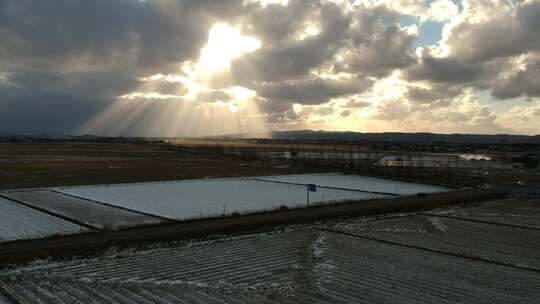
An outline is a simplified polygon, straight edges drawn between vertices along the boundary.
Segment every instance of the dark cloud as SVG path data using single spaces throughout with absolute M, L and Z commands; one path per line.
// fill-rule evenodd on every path
M 310 36 L 302 40 L 297 39 L 283 44 L 277 44 L 263 42 L 263 46 L 258 50 L 235 61 L 232 66 L 232 71 L 235 79 L 241 83 L 249 85 L 252 81 L 277 81 L 304 77 L 311 71 L 331 59 L 343 44 L 343 40 L 349 28 L 350 16 L 345 13 L 342 8 L 335 4 L 326 3 L 311 7 L 316 11 L 312 12 L 314 20 L 318 22 L 320 27 L 320 33 L 314 36 Z
M 5 0 L 0 3 L 0 25 L 3 41 L 0 47 L 2 56 L 23 60 L 57 58 L 67 58 L 88 56 L 102 59 L 114 56 L 115 51 L 126 50 L 133 46 L 136 41 L 136 21 L 144 16 L 143 3 L 138 1 L 123 0 L 109 1 L 100 0 L 92 1 L 76 0 L 72 1 L 58 0 L 47 1 L 17 0 Z
M 112 97 L 127 93 L 137 88 L 142 83 L 132 76 L 121 71 L 98 71 L 76 72 L 64 72 L 33 70 L 19 70 L 9 79 L 21 89 L 24 89 L 29 92 L 60 93 L 69 94 L 75 96 Z
M 254 101 L 257 107 L 261 112 L 265 113 L 265 121 L 270 124 L 274 125 L 278 125 L 282 123 L 289 123 L 299 119 L 300 116 L 293 110 L 292 104 L 275 102 L 263 98 L 259 98 Z
M 374 118 L 381 120 L 386 120 L 390 121 L 395 120 L 403 120 L 408 117 L 411 113 L 409 106 L 402 101 L 404 100 L 390 100 L 380 103 L 377 107 L 377 112 Z
M 181 96 L 188 93 L 188 89 L 180 82 L 158 81 L 150 81 L 145 83 L 141 86 L 137 88 L 139 91 L 146 92 L 152 92 L 164 95 L 176 95 Z
M 465 17 L 451 27 L 445 41 L 449 48 L 449 56 L 468 62 L 485 62 L 499 57 L 512 56 L 533 51 L 540 51 L 540 32 L 534 29 L 540 28 L 540 2 L 534 1 L 512 4 L 507 1 L 468 1 L 469 10 Z M 478 19 L 483 20 L 478 23 Z
M 139 79 L 156 73 L 177 74 L 182 63 L 187 60 L 196 61 L 200 50 L 207 41 L 209 28 L 218 21 L 240 24 L 243 33 L 260 39 L 262 44 L 261 48 L 234 61 L 230 75 L 226 73 L 213 75 L 209 80 L 209 86 L 214 90 L 198 92 L 199 103 L 232 100 L 231 94 L 223 89 L 233 85 L 242 85 L 257 91 L 259 108 L 271 121 L 291 121 L 299 115 L 291 107 L 292 103 L 311 105 L 322 104 L 334 98 L 362 93 L 372 85 L 371 76 L 383 76 L 393 69 L 407 66 L 410 62 L 410 47 L 414 37 L 398 25 L 399 14 L 381 7 L 349 11 L 342 5 L 324 1 L 310 0 L 290 0 L 287 6 L 274 4 L 262 5 L 241 0 L 206 1 L 194 0 L 97 0 L 93 1 L 79 0 L 5 0 L 0 3 L 0 64 L 3 77 L 0 81 L 6 93 L 0 108 L 14 117 L 37 117 L 43 114 L 38 105 L 49 103 L 57 113 L 67 113 L 81 124 L 116 101 L 117 97 L 136 92 L 169 95 L 182 95 L 188 91 L 181 83 L 161 80 L 143 81 Z M 327 68 L 329 72 L 344 71 L 357 76 L 353 79 L 341 80 L 323 79 L 313 74 Z M 26 100 L 26 108 L 13 107 L 8 111 L 3 109 L 14 104 L 18 100 Z M 316 27 L 318 32 L 312 36 L 301 37 L 309 27 Z M 335 55 L 347 53 L 340 66 L 335 65 Z M 68 127 L 76 123 L 67 123 L 59 128 L 69 132 Z M 140 107 L 133 106 L 133 111 L 140 111 Z M 31 103 L 30 98 L 42 98 Z M 77 115 L 69 113 L 78 109 Z M 43 120 L 33 119 L 37 124 Z M 307 109 L 302 115 L 309 115 Z
M 257 92 L 254 102 L 270 124 L 300 125 L 316 115 L 326 116 L 335 113 L 348 118 L 357 110 L 372 105 L 355 95 L 367 92 L 376 81 L 398 70 L 407 90 L 400 100 L 383 100 L 378 103 L 376 120 L 399 121 L 421 111 L 434 111 L 446 107 L 450 110 L 457 97 L 470 88 L 488 91 L 496 98 L 539 97 L 540 67 L 540 1 L 516 1 L 511 5 L 503 0 L 463 2 L 463 15 L 453 19 L 444 29 L 444 39 L 438 47 L 426 47 L 417 56 L 414 49 L 417 35 L 413 27 L 403 26 L 427 5 L 423 0 L 387 2 L 384 6 L 362 1 L 353 6 L 321 0 L 289 0 L 287 6 L 240 0 L 1 0 L 0 8 L 0 132 L 69 133 L 96 115 L 118 103 L 118 96 L 139 92 L 167 95 L 184 95 L 189 89 L 177 80 L 140 80 L 158 73 L 165 75 L 182 74 L 181 67 L 196 62 L 213 23 L 224 22 L 239 27 L 243 34 L 260 39 L 261 47 L 253 52 L 242 55 L 232 62 L 231 69 L 207 76 L 205 88 L 199 90 L 197 102 L 183 108 L 185 112 L 209 110 L 205 103 L 234 100 L 234 96 L 228 88 L 241 85 Z M 171 104 L 140 97 L 130 103 L 122 103 L 122 113 L 132 111 L 143 121 L 157 120 L 162 111 L 173 121 Z M 447 120 L 467 120 L 474 124 L 493 127 L 495 116 L 485 108 L 478 108 L 473 116 L 459 111 L 451 111 Z M 138 132 L 146 129 L 134 119 L 125 127 Z M 334 98 L 352 99 L 329 107 L 325 104 Z M 180 105 L 185 99 L 171 98 Z M 293 107 L 294 102 L 308 107 Z
M 319 6 L 316 1 L 302 0 L 290 0 L 286 6 L 278 4 L 270 4 L 264 8 L 260 8 L 256 10 L 246 18 L 243 27 L 245 33 L 249 35 L 255 36 L 265 42 L 266 47 L 278 47 L 295 40 L 298 33 L 303 30 L 306 24 L 310 19 L 315 17 L 313 11 L 317 10 Z
M 218 20 L 232 20 L 243 13 L 243 0 L 216 1 L 164 0 L 157 1 L 117 0 L 53 0 L 49 1 L 27 0 L 0 0 L 0 71 L 4 76 L 0 105 L 0 120 L 7 129 L 36 133 L 57 132 L 68 133 L 113 103 L 118 96 L 142 89 L 148 89 L 163 94 L 186 91 L 181 85 L 163 82 L 143 83 L 137 78 L 155 73 L 177 72 L 182 61 L 197 57 L 201 48 L 206 42 L 210 26 Z
M 344 110 L 340 112 L 340 116 L 344 117 L 344 118 L 349 116 L 353 113 L 349 110 Z
M 324 107 L 323 107 L 316 109 L 313 113 L 321 116 L 325 116 L 332 115 L 334 113 L 334 109 L 330 107 L 326 106 Z
M 520 70 L 519 68 L 498 80 L 495 83 L 491 93 L 498 98 L 503 99 L 508 99 L 522 96 L 533 97 L 540 97 L 540 56 L 529 56 L 525 62 L 523 67 Z
M 364 101 L 360 101 L 352 100 L 348 102 L 347 103 L 345 106 L 347 108 L 363 108 L 367 107 L 371 105 L 371 103 Z
M 233 99 L 233 95 L 229 93 L 222 90 L 211 90 L 213 91 L 203 92 L 199 92 L 197 98 L 198 101 L 201 102 L 206 103 L 206 102 L 210 103 L 218 101 L 223 101 L 225 102 Z
M 344 71 L 353 73 L 379 77 L 383 77 L 389 74 L 393 70 L 406 67 L 415 62 L 412 46 L 417 36 L 415 33 L 410 33 L 404 28 L 399 25 L 399 16 L 396 12 L 380 7 L 367 10 L 359 10 L 354 16 L 354 22 L 350 34 L 350 39 L 348 42 L 348 47 L 343 50 L 341 54 L 342 60 L 334 66 L 336 71 Z
M 256 90 L 259 96 L 276 101 L 290 103 L 296 103 L 310 105 L 321 104 L 326 102 L 333 98 L 361 93 L 372 84 L 372 81 L 364 79 L 355 79 L 337 80 L 316 78 L 314 79 L 300 80 L 279 82 L 269 83 L 258 86 Z
M 511 4 L 507 1 L 468 1 L 462 16 L 449 25 L 446 30 L 446 34 L 441 44 L 449 53 L 444 57 L 437 57 L 432 55 L 430 49 L 424 49 L 416 64 L 405 70 L 405 77 L 410 81 L 422 81 L 430 83 L 432 86 L 467 87 L 490 91 L 493 96 L 500 99 L 509 99 L 523 96 L 532 97 L 540 97 L 540 92 L 537 87 L 540 76 L 537 54 L 540 50 L 540 32 L 532 29 L 540 27 L 540 1 L 519 2 Z M 412 99 L 422 99 L 417 92 L 412 91 Z M 516 61 L 522 61 L 523 68 L 516 68 Z M 525 55 L 525 60 L 519 58 Z M 445 96 L 439 96 L 439 100 Z
M 406 67 L 414 63 L 414 58 L 411 51 L 412 44 L 416 38 L 416 35 L 408 34 L 403 30 L 394 25 L 386 28 L 380 32 L 373 34 L 370 40 L 357 46 L 353 46 L 350 50 L 344 57 L 344 64 L 340 65 L 344 68 L 337 70 L 344 70 L 349 72 L 358 73 L 371 76 L 383 77 L 389 74 L 393 70 Z
M 0 104 L 0 133 L 49 134 L 65 134 L 73 132 L 79 125 L 90 117 L 96 115 L 104 108 L 108 106 L 109 100 L 94 97 L 76 96 L 59 93 L 52 93 L 13 88 L 0 87 Z
M 409 87 L 405 95 L 408 100 L 415 103 L 424 104 L 441 103 L 445 103 L 463 92 L 459 88 L 443 86 L 428 88 L 416 87 Z
M 433 57 L 429 54 L 424 54 L 417 64 L 406 70 L 406 77 L 411 80 L 426 80 L 438 83 L 455 84 L 464 84 L 472 82 L 483 76 L 485 67 L 482 65 L 467 64 L 451 58 L 439 58 Z
M 242 13 L 242 1 L 190 1 L 172 0 L 148 1 L 126 0 L 54 0 L 48 1 L 26 0 L 5 0 L 0 3 L 0 31 L 3 42 L 0 46 L 0 58 L 12 60 L 16 58 L 26 64 L 46 62 L 52 59 L 50 68 L 60 69 L 67 68 L 57 64 L 62 61 L 71 63 L 75 60 L 83 63 L 122 66 L 126 69 L 157 69 L 196 56 L 206 41 L 209 27 L 219 18 L 226 20 Z

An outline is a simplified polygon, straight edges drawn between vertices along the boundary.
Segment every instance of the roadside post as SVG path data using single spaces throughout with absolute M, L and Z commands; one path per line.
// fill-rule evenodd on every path
M 307 184 L 307 205 L 309 208 L 310 204 L 310 192 L 317 192 L 317 186 L 314 184 Z

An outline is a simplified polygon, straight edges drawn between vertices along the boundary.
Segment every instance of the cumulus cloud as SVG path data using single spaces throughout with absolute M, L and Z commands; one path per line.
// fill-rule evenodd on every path
M 457 5 L 451 0 L 436 0 L 431 3 L 429 7 L 428 14 L 429 20 L 440 22 L 444 22 L 450 20 L 459 14 L 459 9 Z
M 302 104 L 319 104 L 324 103 L 333 98 L 361 93 L 371 85 L 371 81 L 364 79 L 353 79 L 339 80 L 315 78 L 315 79 L 298 80 L 281 82 L 277 82 L 261 85 L 257 90 L 259 96 L 281 102 L 297 103 Z
M 510 128 L 506 128 L 497 121 L 498 117 L 489 106 L 481 104 L 477 96 L 471 91 L 466 91 L 436 106 L 432 103 L 428 104 L 416 104 L 412 102 L 405 97 L 400 99 L 384 101 L 377 106 L 372 118 L 390 123 L 391 130 L 399 130 L 400 125 L 406 124 L 411 131 L 432 132 L 436 130 L 440 130 L 440 132 L 478 132 L 482 133 L 487 132 L 509 132 Z
M 351 38 L 348 43 L 347 47 L 342 50 L 339 55 L 340 61 L 335 64 L 335 71 L 344 71 L 371 76 L 383 77 L 389 74 L 392 70 L 406 67 L 414 62 L 414 55 L 412 51 L 412 45 L 418 34 L 416 28 L 412 27 L 409 28 L 398 25 L 398 17 L 395 13 L 379 8 L 372 10 L 360 10 L 356 13 L 350 34 Z
M 441 22 L 448 21 L 459 13 L 459 7 L 451 0 L 434 0 L 430 1 L 424 0 L 379 0 L 372 2 L 367 2 L 371 5 L 382 6 L 405 15 L 413 16 L 417 18 L 421 21 L 432 21 Z
M 509 111 L 501 115 L 499 119 L 499 123 L 503 125 L 511 125 L 514 131 L 515 132 L 529 134 L 537 134 L 540 127 L 540 101 L 533 101 L 535 102 L 530 102 L 524 105 L 517 106 L 513 108 Z
M 513 61 L 512 67 L 505 71 L 494 83 L 492 91 L 493 95 L 501 99 L 505 99 L 514 98 L 522 96 L 526 96 L 531 98 L 536 97 L 540 97 L 540 54 L 533 55 L 529 54 L 517 59 Z
M 540 27 L 540 1 L 532 1 L 490 0 L 481 0 L 477 1 L 463 0 L 463 13 L 455 17 L 445 28 L 442 43 L 442 47 L 446 49 L 448 56 L 470 62 L 484 62 L 499 57 L 517 55 L 531 51 L 540 51 L 540 34 L 535 29 Z
M 139 68 L 160 69 L 196 55 L 206 40 L 208 29 L 217 18 L 230 18 L 242 12 L 242 1 L 176 1 L 172 0 L 152 1 L 114 0 L 115 1 L 54 0 L 45 2 L 32 0 L 5 0 L 0 5 L 0 30 L 3 40 L 0 50 L 2 60 L 17 58 L 27 64 L 57 69 L 68 67 L 61 64 L 84 68 L 112 65 L 127 68 Z
M 450 106 L 453 99 L 462 93 L 458 88 L 452 87 L 443 86 L 427 88 L 422 87 L 418 87 L 410 86 L 404 96 L 409 101 L 414 104 L 426 105 L 433 108 Z
M 419 18 L 423 18 L 426 14 L 427 0 L 377 0 L 375 1 L 367 1 L 367 5 L 376 6 L 382 6 L 395 11 L 400 12 L 407 15 L 415 16 Z
M 321 2 L 315 5 L 309 5 L 309 1 L 305 1 L 304 9 L 313 11 L 309 14 L 312 21 L 320 24 L 320 32 L 316 35 L 301 39 L 288 39 L 283 43 L 279 43 L 279 36 L 277 43 L 263 41 L 262 47 L 256 51 L 236 60 L 233 64 L 232 71 L 235 79 L 242 83 L 249 83 L 255 81 L 277 81 L 305 76 L 328 60 L 332 59 L 333 55 L 339 50 L 349 29 L 350 17 L 339 5 L 329 2 Z M 264 24 L 270 28 L 258 29 L 259 33 L 273 31 L 275 24 Z M 297 24 L 288 26 L 298 26 L 303 23 L 301 18 Z
M 460 83 L 464 84 L 475 80 L 483 76 L 485 67 L 480 64 L 471 64 L 465 63 L 453 58 L 449 57 L 440 58 L 432 56 L 426 49 L 424 52 L 418 59 L 418 64 L 415 65 L 406 70 L 408 78 L 412 80 L 426 80 L 438 83 L 450 83 L 455 84 Z
M 180 62 L 197 56 L 200 49 L 206 41 L 209 27 L 218 19 L 230 19 L 243 12 L 242 1 L 148 1 L 116 0 L 112 1 L 54 0 L 45 2 L 29 0 L 7 0 L 0 2 L 0 63 L 8 77 L 0 83 L 4 92 L 0 106 L 0 119 L 5 123 L 16 120 L 9 129 L 33 132 L 71 132 L 79 124 L 92 117 L 100 109 L 115 101 L 117 97 L 136 90 L 144 84 L 138 78 L 152 73 L 178 70 Z M 57 120 L 47 111 L 42 111 L 43 106 L 57 113 L 66 113 L 71 119 Z M 171 85 L 161 84 L 160 91 L 169 93 L 174 90 Z
M 540 1 L 482 0 L 476 1 L 462 0 L 463 11 L 451 18 L 444 28 L 442 41 L 436 47 L 423 47 L 417 50 L 416 64 L 412 65 L 405 70 L 406 78 L 410 81 L 420 81 L 439 86 L 446 85 L 453 87 L 472 88 L 489 91 L 495 99 L 510 99 L 524 96 L 531 98 L 540 96 L 536 83 L 539 79 L 538 55 L 540 51 L 540 33 L 534 29 L 540 27 Z
M 388 100 L 390 101 L 385 101 L 379 104 L 376 109 L 376 113 L 372 118 L 379 120 L 403 120 L 408 117 L 411 113 L 411 109 L 409 105 L 402 100 Z
M 367 107 L 372 104 L 370 103 L 365 101 L 351 100 L 346 103 L 345 104 L 343 107 L 348 108 L 363 108 Z
M 197 128 L 178 129 L 180 112 L 184 121 L 212 121 L 227 114 L 231 124 L 239 124 L 250 116 L 258 129 L 263 118 L 274 130 L 306 127 L 360 131 L 421 130 L 498 132 L 511 129 L 510 116 L 533 127 L 515 127 L 524 132 L 540 132 L 535 124 L 540 78 L 540 6 L 539 0 L 434 0 L 377 0 L 355 1 L 297 0 L 280 1 L 236 0 L 93 0 L 5 0 L 0 3 L 0 132 L 69 133 L 81 130 L 80 125 L 114 123 L 121 114 L 127 117 L 121 127 L 129 130 L 129 134 L 151 130 L 143 124 L 150 124 L 172 136 L 196 132 Z M 235 48 L 228 47 L 229 55 L 216 45 L 211 58 L 205 58 L 207 66 L 219 66 L 215 71 L 201 68 L 202 51 L 211 37 L 209 31 L 218 23 L 237 35 L 255 43 L 256 47 L 240 52 Z M 484 90 L 497 99 L 529 98 L 530 104 L 516 107 L 502 115 L 479 101 L 476 95 Z M 418 46 L 419 28 L 426 20 L 444 24 L 442 40 L 435 46 Z M 236 131 L 240 126 L 220 127 L 216 124 L 214 130 Z M 120 134 L 120 126 L 97 129 Z

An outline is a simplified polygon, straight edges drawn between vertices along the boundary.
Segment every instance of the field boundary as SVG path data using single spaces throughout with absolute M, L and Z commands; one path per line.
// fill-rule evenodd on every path
M 53 212 L 47 209 L 38 207 L 34 205 L 29 204 L 23 201 L 7 196 L 3 194 L 0 194 L 0 198 L 7 200 L 14 203 L 18 205 L 22 205 L 23 206 L 48 215 L 65 221 L 83 227 L 92 231 L 98 231 L 102 230 L 102 229 L 93 225 L 80 221 L 64 215 Z
M 0 293 L 4 295 L 11 303 L 16 304 L 26 304 L 27 302 L 17 296 L 17 293 L 12 290 L 8 285 L 1 282 L 0 283 Z
M 503 223 L 494 221 L 481 220 L 473 218 L 469 218 L 460 216 L 431 213 L 421 212 L 420 215 L 428 216 L 437 217 L 455 220 L 472 222 L 486 224 L 495 225 L 514 228 L 526 229 L 540 231 L 540 228 L 530 226 L 514 224 L 507 223 Z
M 496 260 L 479 257 L 472 256 L 456 253 L 448 252 L 443 250 L 424 247 L 403 243 L 396 241 L 380 238 L 369 236 L 362 235 L 340 230 L 327 228 L 316 228 L 322 231 L 358 238 L 379 242 L 402 247 L 425 251 L 438 254 L 446 255 L 478 261 L 495 264 L 497 265 L 515 268 L 517 269 L 535 272 L 540 274 L 540 269 L 508 263 L 502 262 Z
M 332 189 L 348 191 L 377 194 L 391 196 L 398 197 L 404 195 L 401 195 L 393 193 L 381 192 L 365 190 L 348 188 L 337 187 L 321 185 L 316 184 L 317 187 L 320 188 Z M 253 180 L 263 182 L 268 182 L 273 183 L 284 184 L 302 186 L 307 186 L 308 184 L 279 181 L 262 179 L 258 178 L 250 178 Z
M 423 197 L 411 196 L 405 196 L 389 199 L 379 199 L 359 201 L 329 205 L 321 205 L 304 208 L 264 212 L 234 217 L 200 219 L 149 226 L 128 228 L 112 231 L 88 232 L 84 234 L 59 236 L 44 239 L 16 241 L 0 244 L 0 264 L 20 262 L 53 256 L 57 257 L 76 254 L 87 254 L 93 251 L 104 249 L 110 246 L 130 246 L 146 242 L 177 240 L 220 234 L 251 231 L 271 226 L 312 222 L 325 220 L 363 216 L 428 209 L 450 205 L 465 204 L 502 198 L 506 196 L 509 192 L 497 190 L 472 189 L 432 194 Z
M 144 216 L 156 218 L 166 222 L 171 222 L 178 221 L 172 218 L 169 218 L 158 215 L 152 214 L 137 210 L 131 209 L 124 207 L 111 204 L 95 200 L 71 194 L 65 193 L 55 189 L 50 189 L 48 190 L 57 194 L 73 198 L 78 199 L 100 205 L 119 209 L 137 214 L 144 215 Z

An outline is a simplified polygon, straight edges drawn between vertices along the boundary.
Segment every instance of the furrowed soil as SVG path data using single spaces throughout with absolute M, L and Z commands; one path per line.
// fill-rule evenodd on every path
M 245 176 L 270 175 L 321 172 L 313 169 L 295 165 L 283 165 L 266 161 L 248 160 L 193 152 L 179 148 L 174 150 L 170 146 L 151 144 L 78 143 L 0 143 L 0 189 L 30 188 L 139 182 L 173 180 Z

